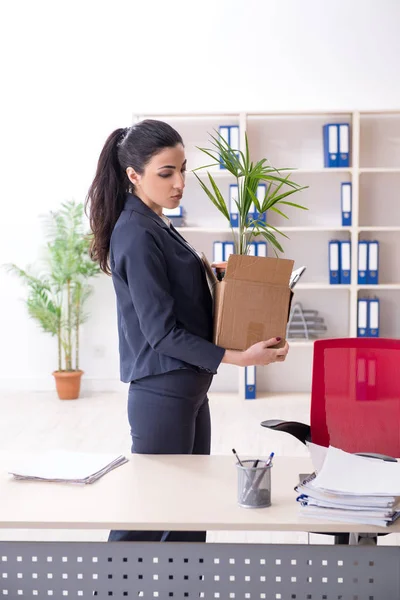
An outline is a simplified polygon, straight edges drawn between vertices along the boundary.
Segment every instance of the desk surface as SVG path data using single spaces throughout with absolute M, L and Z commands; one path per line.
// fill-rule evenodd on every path
M 234 456 L 131 455 L 129 462 L 108 474 L 94 484 L 82 485 L 19 481 L 14 480 L 7 472 L 7 456 L 0 457 L 0 528 L 55 529 L 118 529 L 189 530 L 248 530 L 322 532 L 360 532 L 360 525 L 348 525 L 299 517 L 294 486 L 298 480 L 299 473 L 312 472 L 311 462 L 308 458 L 275 457 L 272 472 L 272 506 L 262 509 L 245 509 L 238 506 L 236 501 L 237 487 L 237 475 Z M 400 522 L 389 528 L 362 526 L 363 532 L 400 532 Z

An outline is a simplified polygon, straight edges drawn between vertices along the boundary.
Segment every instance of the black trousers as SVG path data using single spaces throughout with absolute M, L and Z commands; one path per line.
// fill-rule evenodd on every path
M 132 453 L 153 454 L 210 454 L 211 430 L 209 406 L 207 395 L 213 376 L 206 373 L 188 369 L 180 369 L 160 375 L 145 377 L 130 384 L 128 400 L 128 417 L 131 429 L 132 445 Z M 177 531 L 128 531 L 112 530 L 109 536 L 109 541 L 188 541 L 205 542 L 207 532 Z

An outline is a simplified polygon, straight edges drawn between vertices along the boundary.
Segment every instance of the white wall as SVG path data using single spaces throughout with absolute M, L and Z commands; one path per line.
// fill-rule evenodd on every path
M 68 199 L 83 200 L 93 175 L 98 155 L 107 135 L 115 128 L 130 124 L 132 113 L 167 112 L 399 108 L 400 4 L 397 0 L 337 0 L 331 4 L 317 0 L 199 0 L 198 4 L 180 0 L 136 2 L 130 1 L 31 2 L 27 0 L 4 6 L 0 20 L 0 48 L 2 59 L 0 129 L 1 174 L 0 263 L 13 261 L 23 266 L 35 259 L 43 239 L 38 216 Z M 1 307 L 0 314 L 0 388 L 46 389 L 52 387 L 50 372 L 56 367 L 56 342 L 41 332 L 27 317 L 22 299 L 24 291 L 19 282 L 0 270 Z M 96 284 L 96 293 L 89 306 L 93 316 L 83 331 L 81 364 L 86 373 L 86 386 L 100 388 L 118 386 L 118 361 L 114 298 L 110 280 L 103 276 Z

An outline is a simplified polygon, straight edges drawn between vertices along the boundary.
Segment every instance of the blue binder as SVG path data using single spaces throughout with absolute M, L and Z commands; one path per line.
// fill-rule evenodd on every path
M 339 259 L 340 267 L 340 274 L 339 278 L 340 280 L 340 284 L 351 284 L 351 241 L 340 241 L 340 261 Z
M 219 136 L 229 144 L 230 136 L 230 130 L 229 126 L 220 126 L 219 129 Z M 225 169 L 225 167 L 223 163 L 221 157 L 220 159 L 220 169 Z
M 357 401 L 374 401 L 378 400 L 377 391 L 377 362 L 375 357 L 359 356 L 356 360 L 356 397 Z
M 248 400 L 252 399 L 256 399 L 256 366 L 245 367 L 245 399 Z
M 378 284 L 379 278 L 379 242 L 375 240 L 368 242 L 368 262 L 366 280 L 367 284 Z
M 329 280 L 330 284 L 340 284 L 340 242 L 337 240 L 331 240 L 329 243 Z
M 379 337 L 380 323 L 380 302 L 378 298 L 369 298 L 368 301 L 368 337 Z
M 351 182 L 342 182 L 341 185 L 341 206 L 342 222 L 342 226 L 352 226 L 352 186 Z
M 368 333 L 368 312 L 369 314 L 368 299 L 366 298 L 360 298 L 358 299 L 357 334 L 358 337 L 367 337 Z
M 368 257 L 368 241 L 362 240 L 358 242 L 358 285 L 367 284 Z
M 257 198 L 260 204 L 260 206 L 262 206 L 265 196 L 267 187 L 266 184 L 259 184 L 257 190 Z M 261 223 L 266 223 L 266 212 L 260 214 L 257 210 L 256 213 L 255 218 Z
M 239 156 L 240 142 L 239 125 L 234 125 L 228 126 L 224 125 L 219 127 L 219 134 L 230 146 L 233 150 L 237 150 L 236 155 Z M 220 169 L 225 169 L 225 167 L 220 159 Z
M 349 167 L 350 163 L 350 127 L 348 123 L 342 123 L 338 125 L 339 131 L 339 143 L 338 164 L 337 166 L 342 168 Z
M 180 205 L 177 207 L 172 209 L 164 208 L 163 209 L 163 214 L 169 218 L 172 224 L 176 227 L 181 227 L 184 223 L 183 224 L 184 218 L 184 214 L 183 207 L 184 206 Z
M 248 244 L 248 255 L 251 256 L 257 256 L 257 242 L 252 242 Z
M 356 401 L 365 401 L 368 399 L 367 390 L 367 358 L 362 356 L 357 356 L 356 361 Z
M 267 257 L 267 243 L 265 242 L 256 242 L 257 246 L 257 251 L 256 255 L 262 257 Z
M 213 262 L 223 262 L 224 260 L 224 243 L 220 241 L 215 241 L 213 244 Z
M 230 184 L 229 189 L 229 203 L 230 223 L 232 227 L 239 227 L 239 215 L 238 208 L 234 200 L 238 200 L 238 184 Z
M 235 247 L 233 242 L 224 242 L 223 245 L 223 260 L 226 261 L 227 261 L 230 255 L 235 253 Z
M 258 213 L 256 209 L 255 204 L 252 202 L 250 206 L 246 221 L 248 225 L 252 222 L 251 221 L 259 219 L 258 218 Z M 250 226 L 253 227 L 253 226 L 254 225 Z
M 327 124 L 323 126 L 323 135 L 324 157 L 324 167 L 327 168 L 338 167 L 339 134 L 338 124 Z
M 236 154 L 237 158 L 239 156 L 240 142 L 240 137 L 239 126 L 237 125 L 232 125 L 234 126 L 229 126 L 229 143 L 232 149 L 236 150 Z

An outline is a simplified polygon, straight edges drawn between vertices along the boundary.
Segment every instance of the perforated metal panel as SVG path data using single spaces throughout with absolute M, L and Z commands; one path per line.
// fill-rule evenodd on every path
M 234 544 L 160 543 L 96 543 L 0 542 L 0 597 L 15 600 L 19 598 L 90 598 L 105 599 L 146 598 L 174 599 L 195 598 L 213 599 L 320 600 L 398 600 L 400 596 L 399 582 L 400 562 L 400 549 L 393 547 L 382 547 Z

